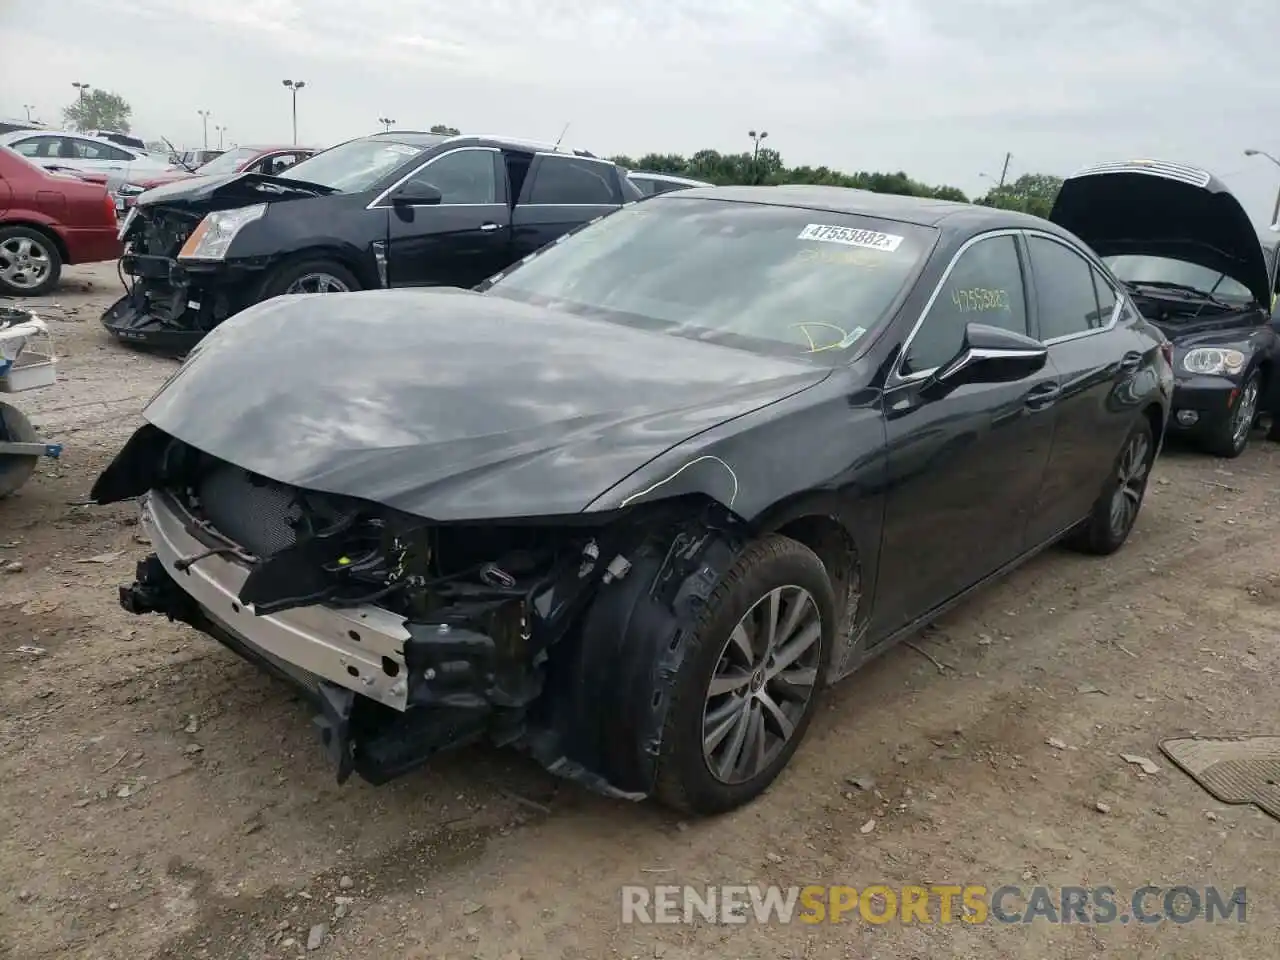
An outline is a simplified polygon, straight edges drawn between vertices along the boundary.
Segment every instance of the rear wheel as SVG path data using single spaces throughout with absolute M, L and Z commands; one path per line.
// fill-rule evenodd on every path
M 58 283 L 62 267 L 62 261 L 56 245 L 50 238 L 40 231 L 24 226 L 0 227 L 0 292 L 12 296 L 36 296 L 48 292 Z
M 792 758 L 813 716 L 832 643 L 835 620 L 833 591 L 823 563 L 807 546 L 775 534 L 751 544 L 736 561 L 707 602 L 679 672 L 661 740 L 656 795 L 660 801 L 679 810 L 706 815 L 723 812 L 745 804 L 768 787 Z
M 0 499 L 8 496 L 24 485 L 34 472 L 40 457 L 33 455 L 0 454 Z M 29 443 L 38 441 L 38 436 L 34 428 L 24 415 L 12 407 L 0 402 L 0 442 L 10 442 Z
M 1144 418 L 1128 435 L 1101 494 L 1096 501 L 1089 516 L 1067 537 L 1066 545 L 1083 552 L 1104 556 L 1116 552 L 1127 539 L 1135 523 L 1143 501 L 1156 450 L 1156 446 L 1150 425 Z
M 1217 456 L 1229 459 L 1239 457 L 1247 447 L 1251 430 L 1257 417 L 1261 385 L 1261 374 L 1256 369 L 1247 377 L 1236 398 L 1236 402 L 1229 415 L 1218 430 L 1206 442 L 1207 449 Z
M 268 276 L 263 285 L 262 299 L 283 295 L 350 292 L 361 289 L 361 284 L 351 271 L 339 262 L 326 258 L 318 258 L 283 264 Z

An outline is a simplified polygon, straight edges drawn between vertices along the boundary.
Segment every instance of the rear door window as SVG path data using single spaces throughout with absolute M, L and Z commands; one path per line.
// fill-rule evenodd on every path
M 541 205 L 613 205 L 621 202 L 615 168 L 610 164 L 577 157 L 542 155 L 534 170 L 534 179 L 527 193 L 526 203 Z
M 1080 334 L 1107 325 L 1114 307 L 1114 292 L 1104 315 L 1095 284 L 1095 270 L 1086 259 L 1062 243 L 1042 237 L 1030 236 L 1027 240 L 1035 283 L 1040 340 L 1047 341 Z
M 70 140 L 77 156 L 82 159 L 118 162 L 130 162 L 135 158 L 126 151 L 114 146 L 87 140 Z

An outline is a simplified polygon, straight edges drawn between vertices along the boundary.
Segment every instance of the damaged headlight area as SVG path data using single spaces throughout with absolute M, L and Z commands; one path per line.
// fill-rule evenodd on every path
M 297 489 L 263 478 L 170 440 L 157 467 L 148 470 L 143 523 L 156 552 L 139 563 L 136 583 L 120 589 L 121 604 L 133 613 L 159 612 L 201 630 L 302 690 L 318 708 L 317 724 L 340 781 L 354 772 L 376 784 L 401 775 L 441 751 L 481 740 L 522 748 L 549 769 L 611 795 L 640 799 L 651 791 L 671 689 L 699 611 L 746 539 L 735 516 L 708 499 L 692 497 L 651 503 L 606 515 L 439 524 L 356 499 Z
M 248 206 L 211 212 L 205 216 L 183 245 L 178 255 L 179 260 L 216 261 L 225 259 L 231 244 L 240 231 L 247 225 L 263 217 L 268 209 L 266 202 Z

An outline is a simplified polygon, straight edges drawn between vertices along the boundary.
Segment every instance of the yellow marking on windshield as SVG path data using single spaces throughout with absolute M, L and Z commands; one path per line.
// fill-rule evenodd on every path
M 807 321 L 790 324 L 789 326 L 800 328 L 809 344 L 808 354 L 847 348 L 867 331 L 861 327 L 856 327 L 851 331 L 847 331 L 836 324 L 818 321 Z M 821 327 L 836 331 L 840 334 L 840 338 L 832 343 L 821 346 L 817 346 L 812 336 L 808 331 L 807 327 Z

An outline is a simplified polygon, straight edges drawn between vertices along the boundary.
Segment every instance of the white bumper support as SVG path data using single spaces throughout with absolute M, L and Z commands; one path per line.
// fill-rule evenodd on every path
M 406 708 L 408 683 L 403 648 L 409 637 L 404 618 L 372 605 L 338 609 L 317 604 L 260 616 L 239 602 L 238 594 L 250 571 L 242 563 L 223 555 L 206 556 L 180 572 L 176 567 L 177 560 L 201 554 L 208 548 L 186 530 L 185 510 L 166 494 L 153 492 L 143 498 L 141 522 L 161 563 L 181 589 L 201 605 L 207 615 L 244 643 L 304 671 L 404 712 Z

